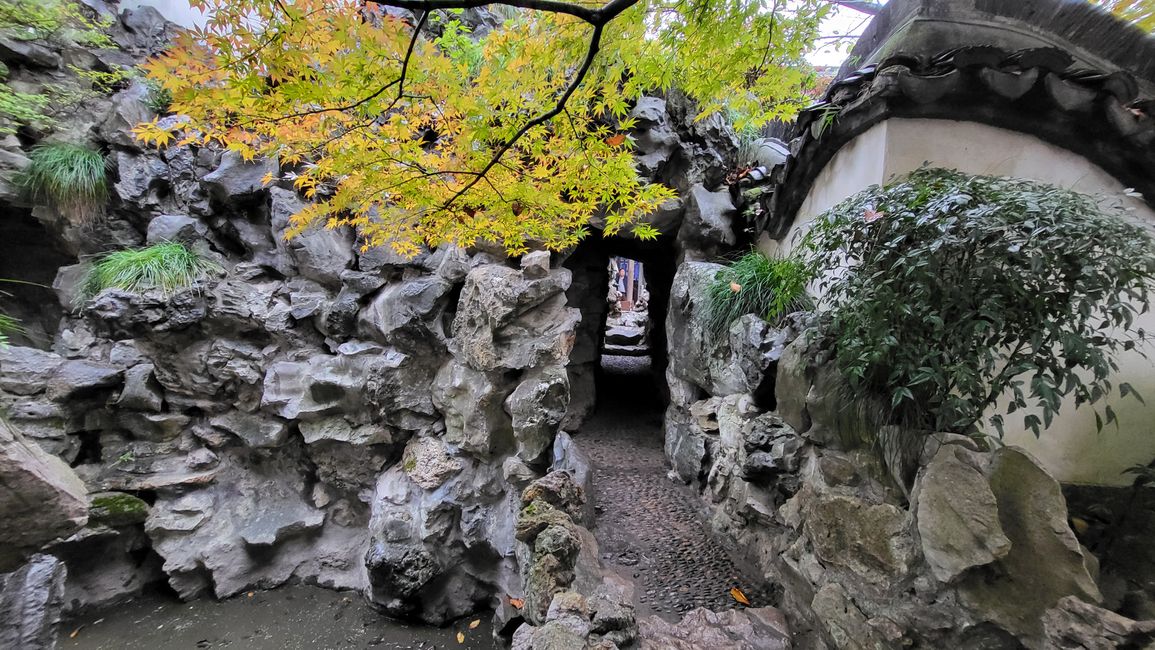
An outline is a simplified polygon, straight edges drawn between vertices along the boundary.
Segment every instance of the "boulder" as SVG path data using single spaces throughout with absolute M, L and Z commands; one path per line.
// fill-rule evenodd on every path
M 264 448 L 277 447 L 288 441 L 289 431 L 288 423 L 278 418 L 265 416 L 258 414 L 233 410 L 221 415 L 213 416 L 210 420 L 210 424 L 214 427 L 234 435 L 241 439 L 245 444 L 251 447 Z
M 1073 596 L 1096 604 L 1103 599 L 1088 569 L 1087 559 L 1068 523 L 1066 503 L 1058 482 L 1024 451 L 1009 446 L 995 451 L 985 472 L 997 505 L 999 523 L 1010 544 L 1010 551 L 998 561 L 965 574 L 958 584 L 959 600 L 978 615 L 1012 633 L 1030 648 L 1044 647 L 1043 615 L 1065 597 Z
M 709 254 L 717 252 L 721 245 L 733 246 L 736 242 L 733 220 L 737 213 L 728 189 L 724 188 L 713 192 L 706 190 L 702 184 L 696 183 L 690 188 L 685 197 L 686 205 L 682 224 L 678 232 L 678 241 L 683 247 Z
M 1155 642 L 1155 621 L 1136 621 L 1086 602 L 1074 596 L 1066 596 L 1046 612 L 1042 621 L 1045 632 L 1045 647 L 1055 650 L 1108 650 L 1118 648 L 1150 648 Z
M 958 445 L 943 445 L 919 478 L 912 498 L 923 554 L 933 575 L 942 582 L 950 583 L 969 568 L 985 565 L 1006 556 L 1011 549 L 1011 543 L 1001 528 L 997 503 L 988 483 L 980 470 L 960 457 Z
M 216 199 L 222 202 L 248 197 L 265 190 L 265 175 L 277 176 L 281 169 L 276 159 L 262 159 L 246 162 L 238 152 L 228 151 L 222 156 L 219 166 L 213 171 L 203 177 L 203 181 Z
M 445 446 L 441 441 L 435 438 L 418 437 L 410 441 L 402 455 L 402 465 L 406 474 L 414 483 L 427 490 L 436 489 L 452 476 L 461 471 L 463 467 L 462 462 L 449 456 Z
M 60 365 L 47 380 L 46 389 L 47 397 L 53 401 L 64 402 L 89 396 L 98 391 L 115 387 L 123 382 L 123 370 L 106 364 L 82 360 L 69 360 Z
M 433 402 L 445 417 L 445 440 L 478 457 L 487 457 L 509 451 L 513 446 L 513 429 L 511 419 L 502 407 L 509 389 L 499 374 L 478 371 L 456 360 L 451 360 L 442 367 L 435 378 L 431 387 Z
M 0 512 L 4 512 L 4 525 L 0 533 L 0 570 L 10 570 L 19 565 L 27 555 L 53 540 L 66 537 L 83 527 L 88 519 L 88 500 L 85 485 L 70 467 L 58 458 L 45 452 L 36 444 L 27 440 L 0 417 Z
M 54 376 L 64 361 L 59 355 L 33 348 L 10 345 L 5 347 L 0 347 L 0 390 L 17 395 L 30 395 L 43 392 L 49 379 Z
M 110 109 L 107 115 L 97 128 L 97 132 L 101 140 L 125 148 L 132 149 L 140 147 L 140 142 L 135 139 L 131 129 L 144 122 L 150 121 L 155 115 L 146 103 L 149 92 L 148 86 L 138 81 L 112 96 Z
M 527 277 L 524 272 L 495 264 L 483 264 L 472 269 L 466 277 L 453 325 L 453 348 L 459 359 L 480 371 L 503 369 L 523 369 L 566 361 L 574 343 L 576 326 L 581 316 L 578 310 L 567 307 L 564 291 L 570 286 L 571 275 L 569 269 L 554 269 L 545 277 Z
M 64 564 L 54 556 L 37 554 L 18 570 L 0 576 L 0 647 L 23 650 L 51 650 L 56 647 L 57 629 L 64 603 L 66 569 Z
M 361 336 L 382 343 L 402 346 L 406 349 L 423 350 L 443 345 L 446 337 L 442 327 L 441 316 L 447 308 L 448 297 L 454 285 L 449 281 L 436 275 L 420 275 L 407 280 L 392 283 L 384 287 L 359 314 L 357 328 Z
M 208 229 L 207 225 L 198 219 L 185 215 L 159 215 L 149 221 L 146 236 L 146 242 L 149 246 L 167 242 L 176 242 L 191 246 L 199 242 L 203 241 Z
M 312 227 L 290 239 L 286 239 L 291 217 L 301 211 L 307 205 L 292 191 L 273 186 L 269 191 L 270 197 L 270 219 L 272 232 L 278 251 L 292 259 L 300 275 L 330 288 L 341 287 L 343 273 L 353 264 L 355 257 L 352 233 L 343 228 L 337 229 Z
M 775 608 L 759 608 L 733 609 L 720 612 L 714 612 L 701 608 L 690 611 L 678 623 L 673 624 L 656 616 L 652 616 L 639 621 L 641 647 L 668 650 L 696 650 L 706 648 L 713 650 L 787 650 L 792 647 L 785 615 Z
M 531 465 L 543 461 L 550 451 L 559 426 L 566 413 L 569 399 L 568 377 L 563 368 L 554 368 L 531 374 L 517 386 L 505 401 L 505 410 L 510 414 L 519 457 Z
M 126 370 L 124 375 L 125 384 L 115 404 L 122 408 L 141 411 L 158 412 L 163 408 L 163 391 L 154 376 L 154 366 L 150 364 L 139 364 Z
M 805 523 L 807 536 L 812 541 L 815 553 L 824 565 L 842 567 L 868 582 L 878 585 L 894 584 L 907 574 L 914 556 L 913 544 L 906 526 L 906 512 L 887 503 L 871 504 L 850 496 L 829 494 L 819 496 L 809 505 Z

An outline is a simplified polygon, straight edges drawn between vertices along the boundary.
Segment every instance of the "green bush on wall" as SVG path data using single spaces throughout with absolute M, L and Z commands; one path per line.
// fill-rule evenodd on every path
M 80 145 L 59 142 L 38 145 L 29 152 L 30 163 L 16 179 L 31 200 L 51 205 L 72 216 L 83 219 L 98 215 L 107 200 L 109 191 L 105 160 L 100 152 Z
M 1134 322 L 1150 305 L 1148 290 L 1155 277 L 1155 249 L 1149 228 L 1136 224 L 1124 210 L 1073 191 L 1025 180 L 967 175 L 951 170 L 924 168 L 886 186 L 869 188 L 818 217 L 800 246 L 813 268 L 825 270 L 815 283 L 821 299 L 822 328 L 835 351 L 837 363 L 856 395 L 889 403 L 891 422 L 923 430 L 971 433 L 989 426 L 1002 435 L 1003 414 L 983 415 L 1001 397 L 1010 396 L 1008 414 L 1036 405 L 1042 415 L 1025 414 L 1024 426 L 1037 434 L 1051 424 L 1065 396 L 1073 396 L 1077 405 L 1099 403 L 1110 391 L 1119 353 L 1136 349 L 1147 335 Z M 1109 406 L 1095 416 L 1100 428 L 1116 419 Z M 1129 384 L 1118 385 L 1121 395 L 1135 394 Z
M 724 334 L 732 322 L 745 314 L 753 314 L 772 322 L 784 315 L 810 306 L 810 300 L 806 293 L 806 287 L 812 275 L 802 261 L 792 258 L 770 258 L 755 249 L 738 258 L 721 270 L 710 285 L 705 312 L 706 326 L 717 335 Z
M 220 270 L 217 264 L 179 243 L 167 242 L 143 248 L 112 252 L 99 257 L 92 263 L 80 295 L 81 299 L 87 299 L 105 289 L 112 288 L 138 293 L 151 289 L 158 289 L 168 296 L 178 290 L 192 286 L 212 272 Z

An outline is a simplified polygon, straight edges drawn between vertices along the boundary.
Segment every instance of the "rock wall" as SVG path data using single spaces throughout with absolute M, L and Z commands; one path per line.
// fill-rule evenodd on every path
M 68 130 L 26 129 L 0 143 L 0 207 L 19 216 L 21 227 L 0 243 L 4 274 L 19 279 L 27 271 L 53 286 L 9 301 L 37 333 L 0 350 L 0 407 L 15 433 L 0 442 L 6 455 L 24 447 L 56 456 L 75 473 L 55 514 L 18 553 L 21 563 L 37 548 L 56 556 L 62 592 L 47 616 L 128 599 L 152 581 L 163 580 L 183 598 L 219 597 L 298 580 L 361 592 L 388 614 L 440 624 L 484 607 L 498 607 L 508 621 L 548 624 L 555 593 L 581 588 L 589 609 L 573 602 L 553 618 L 586 610 L 590 633 L 629 638 L 633 613 L 610 612 L 631 598 L 621 585 L 603 585 L 593 558 L 584 581 L 565 578 L 564 562 L 544 573 L 532 567 L 570 557 L 567 550 L 517 533 L 527 486 L 559 469 L 587 482 L 590 469 L 560 429 L 577 426 L 594 404 L 594 378 L 605 308 L 605 249 L 595 242 L 561 255 L 538 251 L 513 260 L 491 250 L 442 247 L 405 260 L 386 249 L 359 250 L 347 229 L 318 229 L 286 241 L 288 221 L 304 204 L 287 183 L 262 184 L 263 177 L 289 170 L 273 159 L 247 163 L 231 153 L 184 144 L 146 151 L 128 133 L 134 124 L 155 118 L 144 84 L 129 80 L 67 121 Z M 647 176 L 683 190 L 686 195 L 649 218 L 662 231 L 660 272 L 668 280 L 674 255 L 700 257 L 733 244 L 734 200 L 721 183 L 734 154 L 734 135 L 720 118 L 697 120 L 687 100 L 646 98 L 636 107 L 640 167 Z M 102 150 L 108 163 L 111 194 L 100 218 L 88 220 L 27 200 L 13 183 L 31 146 L 56 139 Z M 169 241 L 182 242 L 220 267 L 195 286 L 172 293 L 107 290 L 81 301 L 84 261 L 89 255 Z M 66 61 L 102 71 L 160 50 L 174 28 L 149 7 L 113 14 L 114 5 L 92 4 L 113 21 L 119 49 L 94 53 L 75 45 L 45 45 L 36 59 L 0 48 L 0 56 L 25 91 L 67 74 Z M 587 542 L 592 503 L 568 531 Z M 510 596 L 537 603 L 532 617 L 508 611 Z M 664 308 L 664 281 L 651 281 L 659 315 Z M 20 248 L 32 231 L 44 251 Z
M 991 450 L 966 437 L 875 428 L 845 396 L 844 385 L 810 326 L 808 314 L 793 314 L 774 326 L 752 315 L 733 322 L 726 337 L 714 337 L 700 325 L 700 302 L 716 266 L 691 262 L 680 267 L 674 283 L 667 324 L 671 355 L 667 376 L 672 400 L 666 414 L 666 452 L 677 476 L 699 488 L 715 527 L 753 552 L 768 579 L 784 585 L 783 608 L 790 614 L 796 648 L 872 648 L 927 647 L 976 648 L 1115 647 L 1066 645 L 1073 639 L 1141 638 L 1147 627 L 1099 607 L 1098 562 L 1072 532 L 1061 487 L 1028 453 L 1010 446 Z

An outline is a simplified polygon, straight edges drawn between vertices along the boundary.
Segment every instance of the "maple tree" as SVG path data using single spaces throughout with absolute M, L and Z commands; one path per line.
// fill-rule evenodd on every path
M 645 239 L 658 233 L 639 219 L 675 194 L 672 189 L 640 179 L 632 152 L 630 108 L 644 93 L 679 90 L 697 102 L 703 115 L 725 110 L 741 129 L 791 117 L 807 102 L 803 92 L 814 76 L 802 59 L 832 3 L 816 0 L 612 0 L 606 5 L 550 0 L 381 0 L 197 0 L 192 4 L 207 13 L 207 24 L 182 34 L 167 53 L 145 65 L 148 72 L 172 97 L 171 111 L 186 117 L 141 124 L 135 131 L 142 140 L 163 146 L 173 143 L 220 144 L 248 159 L 265 155 L 281 160 L 283 176 L 313 201 L 292 219 L 291 235 L 316 224 L 355 226 L 364 246 L 390 245 L 401 254 L 414 254 L 423 246 L 495 241 L 516 255 L 534 245 L 563 250 L 588 233 L 590 218 L 603 215 L 606 234 L 627 230 Z M 503 22 L 483 36 L 473 34 L 460 18 L 462 10 L 490 5 Z

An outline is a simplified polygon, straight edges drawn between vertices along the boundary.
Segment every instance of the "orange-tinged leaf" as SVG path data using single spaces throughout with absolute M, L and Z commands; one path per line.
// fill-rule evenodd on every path
M 619 134 L 605 139 L 606 144 L 612 147 L 616 147 L 620 146 L 625 142 L 626 138 L 626 134 Z
M 733 599 L 737 602 L 743 605 L 748 606 L 751 604 L 747 597 L 742 590 L 737 587 L 732 587 L 729 592 Z
M 514 598 L 511 597 L 509 600 L 510 605 L 517 609 L 522 609 L 524 605 L 524 599 Z
M 470 630 L 475 629 L 480 625 L 480 619 L 476 619 L 471 622 L 470 622 L 468 626 Z
M 69 638 L 76 638 L 80 631 L 80 628 L 77 628 L 70 633 Z
M 268 185 L 273 179 L 273 173 L 269 172 L 262 177 L 261 181 L 261 185 L 264 186 Z
M 464 643 L 465 637 L 464 633 L 462 632 L 458 632 L 456 636 L 457 642 L 460 644 Z
M 730 290 L 734 293 L 741 291 L 742 287 L 739 283 L 735 282 L 731 282 L 729 286 Z

